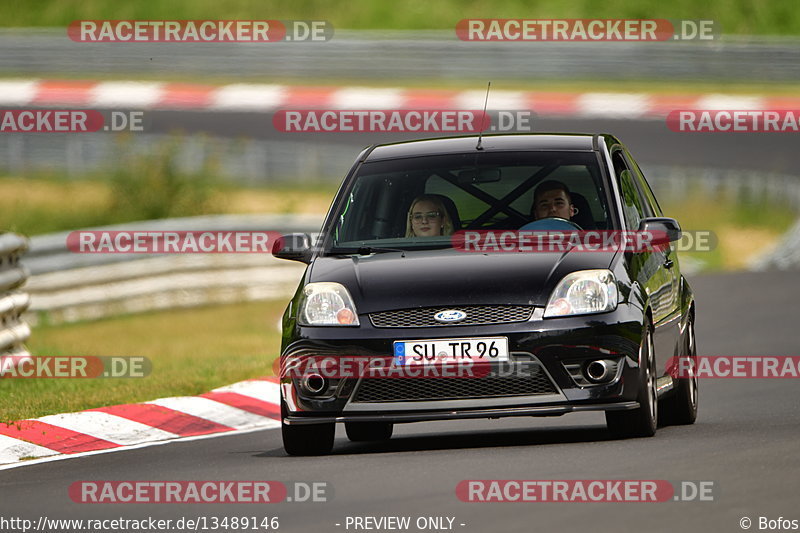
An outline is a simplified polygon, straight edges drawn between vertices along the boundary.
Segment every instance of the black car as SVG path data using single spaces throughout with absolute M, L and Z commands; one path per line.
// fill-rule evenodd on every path
M 350 441 L 389 440 L 395 423 L 453 419 L 519 416 L 555 416 L 577 411 L 604 411 L 610 432 L 621 437 L 653 436 L 659 423 L 693 424 L 697 413 L 697 378 L 672 373 L 676 361 L 694 362 L 694 298 L 670 243 L 682 235 L 677 221 L 664 217 L 646 178 L 625 147 L 609 134 L 516 134 L 432 139 L 373 146 L 362 151 L 342 184 L 315 243 L 305 234 L 286 235 L 275 248 L 275 256 L 309 264 L 283 319 L 281 398 L 283 443 L 291 455 L 330 453 L 336 424 L 343 421 Z M 497 239 L 544 232 L 547 245 L 554 234 L 612 235 L 637 232 L 663 236 L 661 246 L 581 248 L 574 246 L 507 247 Z M 330 365 L 356 358 L 368 363 L 356 372 L 330 369 Z M 460 366 L 484 370 L 466 376 L 446 372 Z M 326 360 L 329 368 L 304 362 Z M 478 239 L 484 248 L 466 249 Z

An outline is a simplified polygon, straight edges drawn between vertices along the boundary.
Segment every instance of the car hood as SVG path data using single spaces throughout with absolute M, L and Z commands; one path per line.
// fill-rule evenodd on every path
M 469 253 L 447 249 L 406 252 L 404 258 L 400 252 L 379 253 L 368 256 L 353 255 L 318 257 L 309 272 L 308 282 L 332 281 L 342 283 L 351 293 L 359 313 L 369 313 L 386 310 L 435 306 L 506 304 L 544 306 L 556 284 L 567 274 L 573 271 L 609 267 L 615 252 L 601 252 L 571 251 L 560 253 Z

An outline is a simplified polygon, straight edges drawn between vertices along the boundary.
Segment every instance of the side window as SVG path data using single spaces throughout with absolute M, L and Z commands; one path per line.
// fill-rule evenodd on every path
M 617 178 L 622 200 L 623 214 L 629 231 L 638 229 L 641 219 L 647 216 L 643 200 L 634 182 L 632 172 L 628 169 L 620 151 L 616 151 L 612 156 L 612 160 Z
M 618 179 L 625 170 L 629 170 L 626 162 L 622 154 L 621 150 L 617 149 L 612 154 L 612 161 L 614 168 L 615 173 Z
M 348 197 L 339 218 L 335 223 L 334 235 L 337 242 L 402 237 L 405 231 L 405 223 L 406 211 L 402 209 L 397 210 L 397 205 L 401 205 L 394 177 L 389 175 L 379 175 L 372 177 L 365 177 L 357 182 Z
M 654 194 L 653 194 L 652 189 L 646 179 L 638 164 L 634 163 L 635 173 L 639 187 L 650 209 L 652 216 L 663 216 L 663 213 Z

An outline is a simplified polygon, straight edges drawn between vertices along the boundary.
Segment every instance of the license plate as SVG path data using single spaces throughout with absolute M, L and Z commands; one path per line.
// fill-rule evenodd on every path
M 509 360 L 508 349 L 508 341 L 506 337 L 490 337 L 486 338 L 473 338 L 395 341 L 393 345 L 394 349 L 394 363 L 399 366 L 419 364 L 426 365 L 440 365 L 447 364 L 504 362 Z

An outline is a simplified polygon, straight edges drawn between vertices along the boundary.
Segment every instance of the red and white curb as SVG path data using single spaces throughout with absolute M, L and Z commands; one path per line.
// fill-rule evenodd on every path
M 281 109 L 397 109 L 483 109 L 485 94 L 484 90 L 439 90 L 435 89 L 295 86 L 271 84 L 234 84 L 218 86 L 167 82 L 38 80 L 0 80 L 0 105 L 9 106 L 116 108 L 216 111 L 269 112 Z M 585 92 L 581 93 L 493 90 L 490 94 L 488 110 L 531 110 L 543 116 L 572 116 L 592 118 L 661 118 L 676 109 L 692 109 L 713 110 L 800 109 L 800 97 L 770 97 L 715 94 L 697 95 L 671 95 L 640 93 Z
M 52 415 L 0 425 L 0 465 L 18 464 L 22 461 L 61 455 L 67 456 L 103 450 L 112 451 L 142 444 L 206 435 L 280 427 L 279 386 L 275 377 L 239 382 L 198 396 L 164 398 L 143 403 L 104 407 L 73 413 Z

